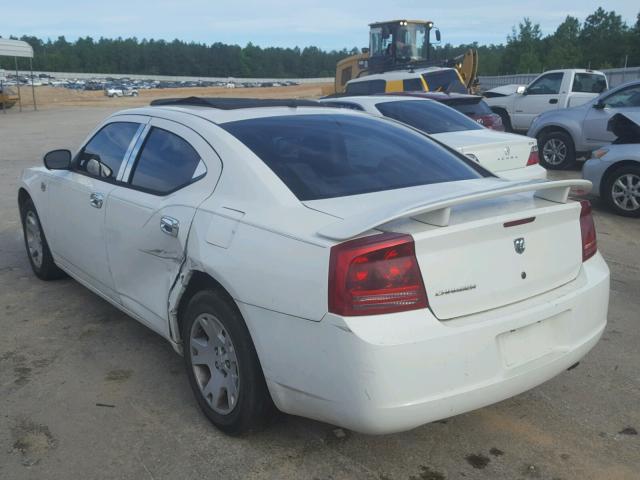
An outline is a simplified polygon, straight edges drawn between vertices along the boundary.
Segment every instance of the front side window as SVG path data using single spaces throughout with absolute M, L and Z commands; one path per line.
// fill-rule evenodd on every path
M 431 100 L 398 100 L 400 101 L 383 102 L 376 104 L 376 108 L 386 117 L 389 117 L 412 126 L 417 129 L 429 134 L 433 134 L 469 130 L 481 130 L 483 127 L 463 114 L 451 108 Z
M 527 88 L 526 93 L 529 95 L 558 94 L 560 90 L 563 76 L 563 73 L 559 72 L 557 73 L 552 73 L 544 75 L 534 82 Z
M 572 92 L 593 93 L 602 93 L 607 87 L 606 79 L 603 75 L 588 73 L 576 73 L 574 77 L 572 88 Z
M 180 188 L 203 176 L 206 171 L 204 165 L 195 149 L 181 137 L 160 128 L 154 127 L 149 133 L 140 152 L 132 173 L 131 185 L 143 190 L 158 194 L 167 194 Z
M 605 99 L 604 103 L 607 107 L 614 108 L 640 107 L 640 85 L 635 85 L 621 90 L 612 94 Z
M 371 116 L 357 115 L 308 114 L 304 115 L 257 118 L 226 123 L 220 126 L 243 143 L 272 170 L 300 201 L 346 196 L 442 182 L 480 178 L 489 174 L 469 160 L 452 152 L 423 135 L 406 127 Z
M 75 163 L 75 170 L 89 174 L 89 175 L 107 180 L 115 180 L 122 162 L 125 154 L 133 138 L 140 127 L 140 123 L 128 122 L 114 122 L 106 125 L 86 144 L 79 154 Z

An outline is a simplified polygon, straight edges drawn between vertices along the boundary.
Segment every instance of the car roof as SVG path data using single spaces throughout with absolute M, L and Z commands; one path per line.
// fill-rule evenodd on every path
M 262 99 L 244 99 L 231 107 L 228 99 L 217 98 L 214 102 L 219 102 L 217 107 L 205 103 L 197 104 L 193 102 L 159 102 L 147 107 L 141 107 L 119 111 L 113 115 L 147 115 L 147 116 L 168 118 L 181 116 L 186 114 L 199 117 L 216 124 L 223 124 L 228 122 L 258 118 L 292 115 L 325 114 L 338 115 L 353 115 L 358 113 L 344 109 L 337 109 L 312 100 L 278 100 L 262 101 Z M 228 108 L 217 108 L 224 106 Z
M 350 84 L 376 80 L 399 80 L 419 78 L 422 74 L 427 73 L 441 71 L 455 71 L 455 69 L 447 67 L 429 67 L 425 68 L 421 68 L 408 70 L 397 70 L 381 73 L 368 75 L 350 80 L 346 84 Z
M 356 104 L 364 107 L 369 106 L 374 106 L 380 103 L 384 103 L 398 101 L 435 101 L 431 99 L 419 97 L 400 95 L 393 95 L 385 94 L 383 95 L 355 96 L 348 96 L 333 98 L 321 99 L 320 102 L 325 103 L 338 103 L 343 102 Z

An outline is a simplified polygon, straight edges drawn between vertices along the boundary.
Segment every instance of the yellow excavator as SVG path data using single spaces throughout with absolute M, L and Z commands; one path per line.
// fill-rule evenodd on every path
M 347 83 L 352 80 L 374 75 L 377 80 L 383 80 L 387 77 L 397 79 L 398 75 L 384 75 L 390 72 L 407 71 L 401 78 L 409 78 L 415 76 L 422 86 L 421 90 L 442 90 L 454 87 L 453 91 L 465 90 L 473 94 L 477 79 L 478 56 L 477 50 L 470 49 L 462 55 L 450 60 L 436 61 L 431 59 L 432 50 L 431 33 L 434 33 L 436 41 L 441 41 L 440 32 L 431 21 L 407 20 L 384 21 L 370 24 L 369 41 L 369 48 L 363 49 L 362 53 L 345 58 L 337 63 L 334 87 L 337 94 L 348 92 Z M 449 81 L 443 88 L 442 77 L 446 70 L 455 71 L 455 86 Z M 387 89 L 382 91 L 398 91 L 397 80 L 387 82 Z M 415 90 L 417 82 L 404 81 L 408 88 Z M 438 80 L 433 82 L 429 81 L 430 77 Z M 430 83 L 435 87 L 430 89 Z

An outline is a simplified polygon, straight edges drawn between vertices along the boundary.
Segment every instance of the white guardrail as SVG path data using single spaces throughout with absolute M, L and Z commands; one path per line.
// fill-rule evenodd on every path
M 537 77 L 541 73 L 534 73 L 530 74 L 521 74 L 498 76 L 478 76 L 481 90 L 484 91 L 501 86 L 510 84 L 527 85 Z M 626 68 L 621 68 L 600 70 L 607 76 L 610 88 L 634 80 L 640 79 L 640 67 L 630 67 Z

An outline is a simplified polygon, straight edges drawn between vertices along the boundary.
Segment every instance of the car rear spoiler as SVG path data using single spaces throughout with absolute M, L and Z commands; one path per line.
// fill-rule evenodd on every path
M 452 207 L 463 204 L 487 199 L 533 191 L 535 197 L 558 203 L 566 203 L 571 188 L 579 189 L 581 193 L 588 193 L 592 186 L 591 181 L 578 179 L 553 181 L 537 180 L 516 183 L 510 182 L 503 187 L 495 187 L 485 190 L 476 191 L 472 193 L 438 198 L 433 201 L 407 205 L 401 205 L 395 204 L 333 223 L 321 228 L 317 233 L 321 236 L 329 239 L 343 241 L 395 220 L 414 217 L 423 223 L 443 227 L 448 225 Z

